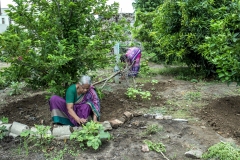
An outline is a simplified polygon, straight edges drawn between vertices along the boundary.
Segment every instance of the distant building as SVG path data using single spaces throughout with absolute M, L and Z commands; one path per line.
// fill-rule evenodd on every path
M 9 9 L 7 8 L 0 8 L 0 33 L 3 33 L 11 23 L 12 23 L 10 18 L 9 17 L 6 13 L 5 10 Z

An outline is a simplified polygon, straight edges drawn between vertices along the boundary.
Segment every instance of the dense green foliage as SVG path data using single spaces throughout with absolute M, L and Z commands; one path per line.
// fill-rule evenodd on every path
M 203 154 L 202 158 L 205 159 L 211 159 L 228 160 L 239 160 L 240 158 L 240 152 L 239 148 L 238 148 L 235 146 L 229 143 L 219 142 L 221 143 L 218 143 L 210 147 L 207 152 Z
M 224 81 L 230 82 L 233 81 L 239 82 L 239 67 L 240 62 L 239 57 L 239 40 L 240 36 L 239 32 L 240 28 L 239 24 L 240 20 L 239 13 L 240 15 L 240 0 L 234 0 L 230 1 L 222 0 L 217 1 L 211 0 L 166 0 L 154 10 L 149 9 L 149 12 L 136 11 L 135 36 L 142 41 L 145 49 L 150 52 L 154 52 L 157 56 L 157 61 L 166 60 L 169 64 L 175 61 L 182 62 L 193 68 L 197 68 L 202 70 L 205 72 L 206 76 L 211 74 L 217 72 L 220 78 Z M 142 6 L 140 4 L 134 6 Z
M 133 6 L 135 10 L 135 16 L 136 16 L 134 25 L 133 34 L 134 38 L 135 38 L 140 41 L 143 46 L 144 46 L 144 50 L 149 53 L 153 53 L 157 54 L 160 53 L 158 47 L 157 48 L 157 43 L 152 43 L 155 41 L 153 36 L 149 33 L 153 32 L 153 19 L 156 15 L 156 11 L 158 6 L 163 3 L 163 1 L 159 1 L 155 0 L 156 1 L 148 0 L 135 0 L 135 3 L 134 1 Z M 162 57 L 163 59 L 165 58 L 163 57 Z M 153 60 L 153 59 L 154 58 L 150 59 Z
M 216 1 L 219 3 L 212 4 L 213 8 L 210 12 L 213 18 L 208 21 L 210 25 L 209 29 L 211 33 L 210 35 L 205 37 L 205 42 L 199 46 L 199 50 L 203 56 L 216 66 L 217 70 L 216 71 L 221 79 L 223 81 L 230 82 L 234 81 L 240 83 L 240 15 L 240 0 L 233 0 L 231 1 Z
M 107 55 L 116 41 L 120 41 L 124 39 L 124 28 L 128 26 L 123 19 L 117 23 L 109 23 L 109 20 L 114 18 L 118 13 L 118 4 L 106 5 L 106 0 L 90 0 L 86 1 L 78 0 L 55 0 L 51 1 L 43 0 L 14 0 L 17 5 L 9 5 L 8 14 L 15 24 L 10 25 L 7 31 L 0 35 L 1 46 L 1 51 L 4 51 L 2 57 L 6 62 L 11 63 L 11 67 L 7 68 L 1 74 L 5 77 L 7 82 L 15 82 L 24 81 L 34 87 L 49 87 L 51 92 L 62 95 L 64 94 L 64 89 L 70 84 L 76 82 L 81 74 L 85 74 L 89 70 L 94 70 L 98 68 L 102 68 L 109 64 L 111 57 Z
M 135 2 L 133 2 L 133 8 L 134 6 L 135 10 L 138 10 L 142 12 L 151 12 L 155 10 L 156 10 L 157 7 L 165 1 L 163 0 L 135 0 Z

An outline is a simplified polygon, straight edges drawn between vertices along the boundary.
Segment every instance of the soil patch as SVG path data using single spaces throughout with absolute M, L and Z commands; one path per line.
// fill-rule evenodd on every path
M 240 96 L 235 96 L 237 97 L 226 97 L 214 100 L 211 102 L 200 111 L 199 114 L 202 119 L 207 122 L 207 124 L 213 128 L 216 132 L 226 137 L 234 137 L 239 143 L 240 141 L 240 128 L 238 124 L 240 119 Z
M 180 110 L 186 110 L 191 116 L 185 117 L 190 121 L 186 122 L 179 122 L 172 120 L 157 120 L 150 117 L 141 116 L 133 118 L 117 129 L 114 129 L 110 132 L 113 137 L 111 141 L 104 143 L 98 151 L 89 150 L 79 153 L 76 159 L 143 159 L 164 159 L 162 155 L 154 151 L 146 152 L 141 151 L 143 141 L 147 139 L 153 142 L 160 142 L 164 144 L 166 148 L 166 155 L 169 159 L 184 160 L 189 159 L 183 154 L 187 151 L 193 149 L 200 149 L 204 152 L 210 146 L 221 141 L 230 141 L 240 144 L 240 130 L 238 122 L 240 121 L 240 103 L 239 88 L 234 85 L 227 86 L 226 84 L 194 83 L 183 81 L 174 80 L 170 77 L 155 76 L 151 78 L 159 81 L 155 84 L 148 82 L 143 84 L 138 82 L 139 87 L 150 92 L 152 96 L 150 100 L 145 100 L 140 97 L 133 99 L 128 98 L 126 94 L 127 88 L 120 84 L 111 83 L 107 85 L 107 89 L 104 92 L 105 95 L 101 101 L 101 121 L 105 121 L 122 117 L 125 111 L 132 112 L 142 110 L 151 110 L 152 107 L 157 107 L 156 114 L 161 110 L 170 111 L 166 113 L 174 113 Z M 15 121 L 32 126 L 38 124 L 51 125 L 51 114 L 49 110 L 48 100 L 45 93 L 39 92 L 37 93 L 33 91 L 17 96 L 8 97 L 5 91 L 0 92 L 1 103 L 0 115 L 4 116 L 9 118 L 9 124 Z M 8 137 L 0 142 L 0 154 L 3 159 L 46 159 L 42 152 L 30 153 L 28 156 L 15 153 L 12 149 L 16 149 L 19 143 L 16 139 Z M 155 134 L 144 136 L 142 134 L 146 129 L 146 127 L 153 124 L 157 125 L 163 129 Z M 58 144 L 59 148 L 63 147 L 65 144 L 61 142 L 54 142 Z M 75 159 L 71 156 L 67 156 L 63 159 Z

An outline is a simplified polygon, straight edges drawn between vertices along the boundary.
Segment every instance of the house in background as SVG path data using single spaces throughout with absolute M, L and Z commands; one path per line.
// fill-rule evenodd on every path
M 10 18 L 9 17 L 6 13 L 5 10 L 9 9 L 7 8 L 0 8 L 0 33 L 3 33 L 11 23 L 12 23 Z

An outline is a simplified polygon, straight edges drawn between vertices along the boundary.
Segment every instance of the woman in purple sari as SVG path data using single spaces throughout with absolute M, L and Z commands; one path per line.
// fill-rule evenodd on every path
M 91 86 L 91 78 L 88 76 L 82 76 L 79 83 L 75 84 L 73 84 L 67 89 L 66 94 L 66 99 L 63 98 L 59 96 L 55 95 L 52 96 L 49 101 L 50 109 L 53 122 L 54 123 L 64 124 L 65 125 L 78 126 L 87 122 L 88 117 L 91 116 L 93 119 L 93 121 L 99 121 L 100 115 L 100 106 L 99 99 L 95 90 L 93 86 Z
M 129 65 L 127 66 L 131 66 L 130 71 L 131 72 L 127 75 L 130 76 L 136 77 L 138 74 L 140 67 L 141 51 L 138 47 L 132 47 L 127 50 L 126 54 L 121 56 L 120 59 L 123 62 L 125 62 Z

